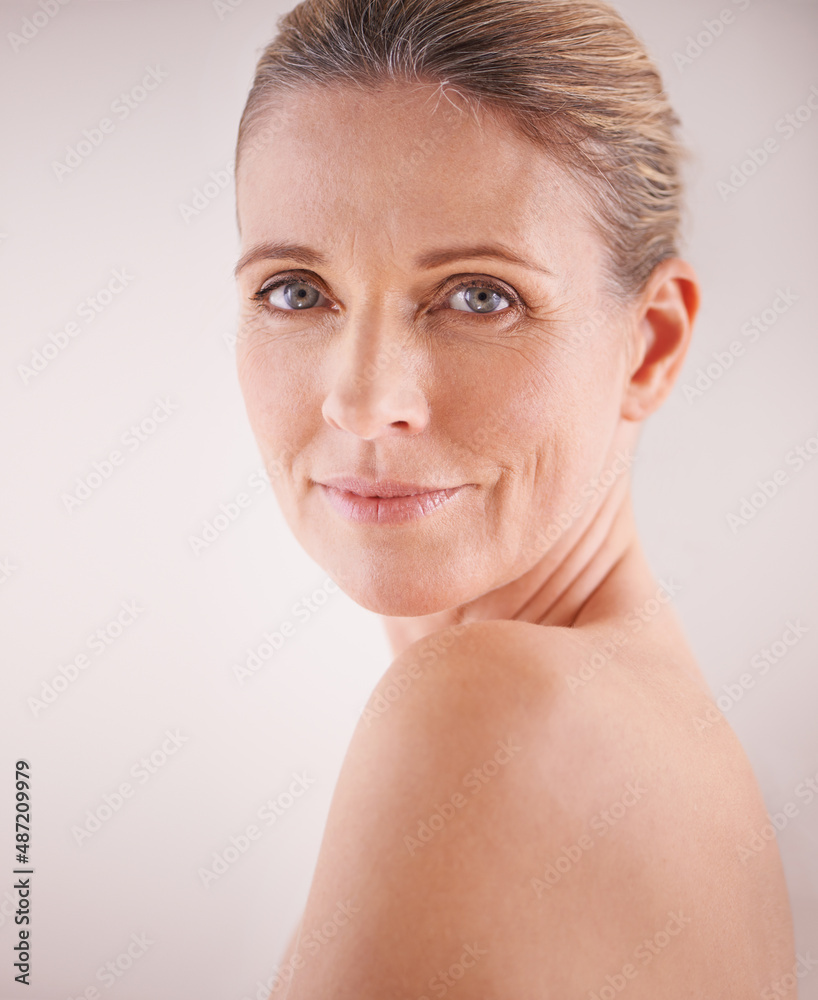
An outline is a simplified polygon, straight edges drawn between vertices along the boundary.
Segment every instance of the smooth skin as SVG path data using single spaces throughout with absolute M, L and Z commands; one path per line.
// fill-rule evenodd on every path
M 275 134 L 243 149 L 236 183 L 242 248 L 237 274 L 241 303 L 237 364 L 247 411 L 283 513 L 300 544 L 356 602 L 382 616 L 394 655 L 354 732 L 335 792 L 304 916 L 281 962 L 272 996 L 300 1000 L 458 997 L 467 1000 L 539 1000 L 543 998 L 737 998 L 769 996 L 796 963 L 787 893 L 777 845 L 758 836 L 768 819 L 747 755 L 713 701 L 671 606 L 679 581 L 655 579 L 642 553 L 631 512 L 629 477 L 641 422 L 666 399 L 683 363 L 700 298 L 694 270 L 679 258 L 660 263 L 640 295 L 626 302 L 612 294 L 603 241 L 593 227 L 586 180 L 570 173 L 486 112 L 468 110 L 459 93 L 429 84 L 388 84 L 378 92 L 341 87 L 289 95 L 278 110 Z M 318 482 L 342 473 L 467 488 L 431 515 L 397 525 L 350 523 L 329 506 Z M 312 287 L 309 307 L 296 310 L 284 286 L 267 293 L 272 279 L 283 277 Z

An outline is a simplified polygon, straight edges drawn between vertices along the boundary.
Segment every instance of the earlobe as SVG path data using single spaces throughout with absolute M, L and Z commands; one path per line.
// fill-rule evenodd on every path
M 660 263 L 652 274 L 642 296 L 634 322 L 631 372 L 623 397 L 622 418 L 640 422 L 657 409 L 669 394 L 684 362 L 700 300 L 700 288 L 694 269 L 685 261 L 673 257 Z

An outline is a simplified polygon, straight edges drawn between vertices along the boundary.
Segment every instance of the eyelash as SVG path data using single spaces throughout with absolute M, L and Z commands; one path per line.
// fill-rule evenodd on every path
M 509 306 L 496 312 L 486 313 L 471 312 L 467 310 L 451 310 L 467 315 L 490 318 L 500 316 L 506 316 L 517 312 L 525 306 L 521 298 L 498 283 L 490 279 L 469 279 L 453 287 L 446 295 L 447 299 L 458 292 L 472 287 L 489 289 L 498 293 L 509 302 Z M 314 287 L 323 295 L 318 285 L 306 280 L 297 274 L 285 274 L 253 294 L 252 298 L 263 308 L 272 313 L 295 314 L 300 310 L 281 310 L 265 301 L 272 291 L 284 285 L 301 281 Z

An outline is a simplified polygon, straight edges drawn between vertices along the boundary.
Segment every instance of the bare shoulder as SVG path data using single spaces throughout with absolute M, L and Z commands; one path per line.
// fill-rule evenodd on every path
M 488 998 L 560 996 L 608 997 L 628 986 L 628 997 L 743 997 L 757 994 L 791 971 L 793 959 L 786 893 L 775 843 L 752 855 L 741 851 L 766 818 L 751 768 L 735 736 L 698 687 L 657 673 L 641 684 L 639 668 L 613 657 L 578 688 L 570 683 L 595 650 L 578 631 L 494 620 L 447 630 L 421 640 L 396 658 L 374 691 L 353 736 L 336 789 L 302 926 L 302 943 L 342 904 L 350 920 L 324 948 L 292 955 L 290 1000 L 320 997 L 441 997 L 462 978 L 462 995 Z

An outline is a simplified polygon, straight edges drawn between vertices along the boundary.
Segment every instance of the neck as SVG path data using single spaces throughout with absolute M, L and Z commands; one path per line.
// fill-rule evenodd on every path
M 627 477 L 623 477 L 605 498 L 589 522 L 559 538 L 534 566 L 519 577 L 462 605 L 429 615 L 408 618 L 381 616 L 394 656 L 398 655 L 415 641 L 452 625 L 475 621 L 501 619 L 564 627 L 590 624 L 627 611 L 641 595 L 649 595 L 656 585 L 636 535 Z

